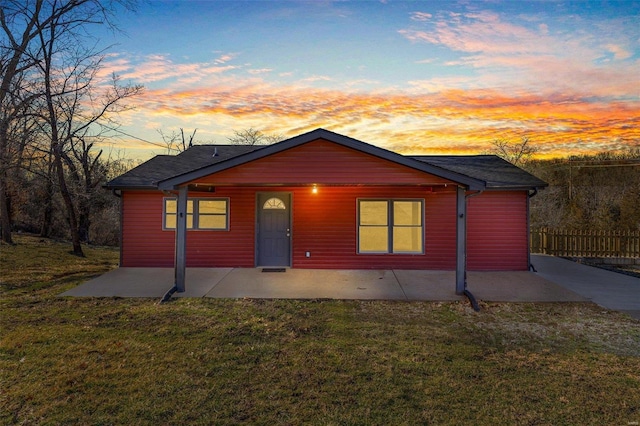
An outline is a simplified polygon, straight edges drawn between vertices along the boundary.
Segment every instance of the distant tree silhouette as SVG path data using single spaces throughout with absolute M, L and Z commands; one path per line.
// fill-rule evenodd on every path
M 269 145 L 286 139 L 283 135 L 267 135 L 257 129 L 250 128 L 239 131 L 234 130 L 234 136 L 228 138 L 230 143 L 236 145 Z
M 194 145 L 194 140 L 197 129 L 195 129 L 189 137 L 188 143 L 186 139 L 183 128 L 180 128 L 180 133 L 174 131 L 170 134 L 166 134 L 160 129 L 156 129 L 161 136 L 166 146 L 167 150 L 167 154 L 171 154 L 173 151 L 182 152 Z
M 530 144 L 530 138 L 525 136 L 518 142 L 513 142 L 505 138 L 495 139 L 491 142 L 492 148 L 490 149 L 490 153 L 494 154 L 515 165 L 521 166 L 531 160 L 534 154 L 538 152 L 538 148 Z

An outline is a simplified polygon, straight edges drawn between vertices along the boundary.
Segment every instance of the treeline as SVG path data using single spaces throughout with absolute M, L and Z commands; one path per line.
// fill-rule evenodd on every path
M 549 183 L 549 187 L 541 191 L 531 199 L 531 226 L 536 227 L 547 227 L 561 229 L 606 230 L 640 230 L 640 149 L 630 149 L 625 152 L 603 153 L 591 156 L 574 156 L 569 158 L 549 160 L 530 160 L 524 166 L 528 171 Z
M 38 232 L 43 236 L 65 236 L 71 239 L 74 254 L 83 255 L 81 242 L 114 243 L 117 239 L 118 215 L 114 202 L 100 187 L 110 175 L 123 171 L 127 162 L 112 159 L 97 147 L 112 136 L 118 126 L 116 114 L 128 108 L 124 101 L 140 93 L 142 86 L 122 84 L 115 75 L 105 80 L 102 76 L 105 51 L 97 49 L 100 40 L 92 39 L 89 28 L 99 25 L 113 26 L 116 6 L 127 9 L 133 2 L 121 0 L 92 0 L 70 1 L 40 0 L 3 0 L 0 4 L 0 236 L 5 243 L 12 243 L 11 231 L 18 229 Z
M 69 215 L 56 178 L 51 172 L 48 156 L 44 159 L 39 156 L 34 158 L 22 157 L 23 165 L 10 174 L 6 186 L 6 194 L 9 204 L 8 208 L 12 232 L 26 232 L 49 238 L 71 240 Z M 72 170 L 77 166 L 72 163 L 64 169 L 67 182 L 67 190 L 75 209 L 78 236 L 82 244 L 110 245 L 115 246 L 119 244 L 120 211 L 118 198 L 102 187 L 109 180 L 137 165 L 133 160 L 101 158 L 93 158 L 94 164 L 90 171 Z
M 530 160 L 520 166 L 549 183 L 549 187 L 538 192 L 531 200 L 531 226 L 561 229 L 600 230 L 640 230 L 640 150 L 630 150 L 623 153 L 611 153 L 551 160 Z M 51 154 L 30 149 L 21 156 L 22 165 L 11 174 L 7 183 L 13 230 L 34 233 L 44 236 L 65 239 L 69 239 L 69 221 L 60 190 L 52 173 Z M 69 157 L 65 173 L 69 190 L 77 207 L 82 242 L 104 245 L 117 245 L 119 241 L 119 199 L 101 186 L 108 181 L 138 164 L 131 160 L 94 157 L 91 170 L 81 172 L 75 169 L 73 160 Z

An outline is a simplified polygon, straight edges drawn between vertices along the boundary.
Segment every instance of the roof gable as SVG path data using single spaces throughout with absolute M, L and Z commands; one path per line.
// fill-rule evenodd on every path
M 496 189 L 530 189 L 547 187 L 546 183 L 523 170 L 493 155 L 465 156 L 406 156 L 342 135 L 322 129 L 318 129 L 269 146 L 231 145 L 196 145 L 175 156 L 159 155 L 107 183 L 106 188 L 173 190 L 186 183 L 205 182 L 212 175 L 216 175 L 216 183 L 227 178 L 229 184 L 237 183 L 276 184 L 264 180 L 265 174 L 259 170 L 271 161 L 280 164 L 282 174 L 273 173 L 269 179 L 279 178 L 278 184 L 289 183 L 376 184 L 381 178 L 386 183 L 414 184 L 418 181 L 422 184 L 452 182 L 473 190 Z M 253 173 L 253 176 L 239 176 L 244 173 Z M 324 168 L 327 173 L 310 173 L 320 171 Z M 379 174 L 371 173 L 377 166 Z M 297 167 L 297 175 L 283 172 L 293 172 Z M 317 176 L 322 176 L 323 182 L 318 181 Z M 335 157 L 339 152 L 344 158 Z M 280 161 L 289 158 L 289 163 Z M 292 161 L 297 163 L 293 168 Z
M 210 165 L 169 178 L 159 182 L 158 189 L 167 190 L 174 189 L 188 182 L 195 181 L 209 175 L 294 148 L 320 139 L 393 162 L 423 172 L 464 185 L 472 189 L 484 189 L 484 182 L 480 180 L 408 157 L 374 146 L 352 138 L 322 129 L 318 129 L 290 139 L 232 158 L 228 160 Z
M 198 184 L 218 186 L 231 185 L 307 185 L 312 184 L 335 185 L 434 185 L 455 184 L 452 181 L 392 162 L 373 155 L 322 139 L 317 139 L 274 154 L 256 159 L 188 182 L 188 184 Z

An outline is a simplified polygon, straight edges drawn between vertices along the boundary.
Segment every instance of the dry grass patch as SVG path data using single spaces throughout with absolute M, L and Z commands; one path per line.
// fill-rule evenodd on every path
M 15 247 L 2 246 L 3 274 L 0 362 L 1 379 L 0 424 L 317 424 L 321 425 L 364 424 L 625 424 L 640 421 L 640 322 L 619 313 L 607 311 L 592 304 L 484 304 L 478 314 L 463 303 L 179 299 L 163 305 L 152 299 L 75 299 L 56 296 L 89 276 L 111 268 L 117 260 L 117 251 L 106 249 L 87 250 L 87 259 L 67 259 L 67 246 L 24 239 Z M 4 269 L 7 258 L 17 266 Z

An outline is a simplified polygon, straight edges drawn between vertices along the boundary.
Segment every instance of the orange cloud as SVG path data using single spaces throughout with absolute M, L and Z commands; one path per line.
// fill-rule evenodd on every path
M 162 117 L 177 117 L 189 122 L 197 120 L 214 122 L 231 121 L 239 123 L 235 129 L 246 127 L 258 127 L 270 133 L 283 133 L 290 136 L 319 127 L 325 127 L 385 147 L 406 153 L 445 152 L 479 153 L 487 149 L 493 139 L 506 137 L 516 140 L 523 136 L 529 136 L 545 155 L 564 155 L 600 150 L 618 149 L 625 146 L 637 146 L 640 140 L 640 102 L 595 102 L 570 95 L 558 94 L 547 97 L 535 94 L 508 94 L 486 89 L 462 90 L 447 90 L 426 94 L 411 94 L 399 92 L 377 93 L 348 92 L 297 86 L 272 86 L 261 81 L 237 86 L 219 85 L 200 89 L 182 90 L 148 90 L 142 97 L 137 112 L 158 121 Z

